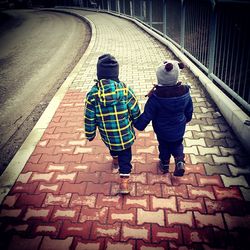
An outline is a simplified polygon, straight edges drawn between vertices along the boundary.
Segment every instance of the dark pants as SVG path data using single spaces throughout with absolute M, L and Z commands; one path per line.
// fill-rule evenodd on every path
M 173 142 L 166 141 L 161 139 L 157 138 L 159 143 L 159 147 L 158 145 L 159 151 L 159 156 L 160 160 L 164 163 L 169 163 L 169 161 L 172 154 L 175 159 L 177 161 L 184 161 L 184 156 L 183 149 L 184 151 L 183 143 L 183 139 Z
M 123 176 L 128 176 L 130 174 L 132 167 L 131 162 L 132 158 L 131 147 L 130 148 L 120 151 L 114 151 L 110 150 L 110 153 L 112 157 L 118 157 L 119 171 L 120 175 Z

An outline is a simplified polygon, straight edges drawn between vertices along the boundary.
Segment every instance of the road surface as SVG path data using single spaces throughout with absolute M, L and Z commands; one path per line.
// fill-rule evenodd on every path
M 9 10 L 0 13 L 0 120 L 0 173 L 4 170 L 35 124 L 51 99 L 83 54 L 88 44 L 90 37 L 90 31 L 87 25 L 78 18 L 68 15 L 50 11 L 28 10 Z

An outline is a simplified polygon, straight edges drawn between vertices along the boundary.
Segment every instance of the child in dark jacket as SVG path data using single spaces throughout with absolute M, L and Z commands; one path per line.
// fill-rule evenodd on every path
M 180 73 L 180 69 L 184 68 L 184 64 L 172 60 L 168 60 L 158 67 L 156 74 L 158 83 L 154 87 L 148 94 L 149 98 L 145 105 L 144 111 L 136 122 L 135 127 L 139 130 L 144 130 L 151 120 L 152 121 L 153 129 L 156 134 L 159 145 L 159 156 L 160 160 L 159 165 L 160 170 L 164 173 L 169 173 L 169 164 L 171 155 L 173 155 L 175 162 L 174 176 L 183 176 L 185 169 L 183 138 L 185 132 L 186 124 L 192 119 L 193 105 L 190 93 L 190 87 L 187 85 L 177 81 Z
M 135 139 L 135 133 L 132 125 L 140 115 L 140 111 L 137 100 L 134 93 L 131 88 L 124 83 L 120 81 L 118 77 L 119 73 L 119 66 L 117 60 L 111 54 L 104 54 L 98 58 L 97 69 L 97 75 L 98 79 L 95 84 L 87 94 L 85 102 L 85 116 L 84 120 L 85 124 L 85 133 L 86 137 L 89 141 L 93 140 L 96 134 L 96 127 L 99 130 L 102 140 L 109 149 L 110 153 L 113 158 L 113 168 L 119 168 L 120 178 L 121 176 L 120 193 L 125 194 L 129 193 L 128 178 L 132 169 L 131 160 L 132 158 L 131 147 Z

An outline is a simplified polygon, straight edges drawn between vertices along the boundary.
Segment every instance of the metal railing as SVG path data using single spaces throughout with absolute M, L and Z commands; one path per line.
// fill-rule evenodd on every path
M 236 102 L 249 114 L 250 109 L 250 34 L 248 26 L 250 22 L 250 1 L 232 0 L 132 0 L 108 0 L 90 1 L 84 0 L 62 1 L 58 0 L 57 2 L 70 2 L 81 7 L 93 8 L 93 2 L 97 3 L 96 7 L 105 11 L 128 15 L 144 23 L 159 34 L 172 42 L 198 66 L 202 69 L 204 73 Z

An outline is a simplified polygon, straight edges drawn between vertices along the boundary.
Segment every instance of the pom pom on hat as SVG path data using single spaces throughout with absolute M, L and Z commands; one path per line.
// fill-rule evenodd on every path
M 177 84 L 179 75 L 180 73 L 180 69 L 182 69 L 184 68 L 184 64 L 173 60 L 169 60 L 169 61 L 164 62 L 164 64 L 160 65 L 157 70 L 156 73 L 158 84 L 160 86 L 173 86 Z
M 179 63 L 178 64 L 180 69 L 183 69 L 185 67 L 183 63 L 181 62 Z
M 165 66 L 166 71 L 168 71 L 168 72 L 172 70 L 173 68 L 173 64 L 171 63 L 167 63 Z

